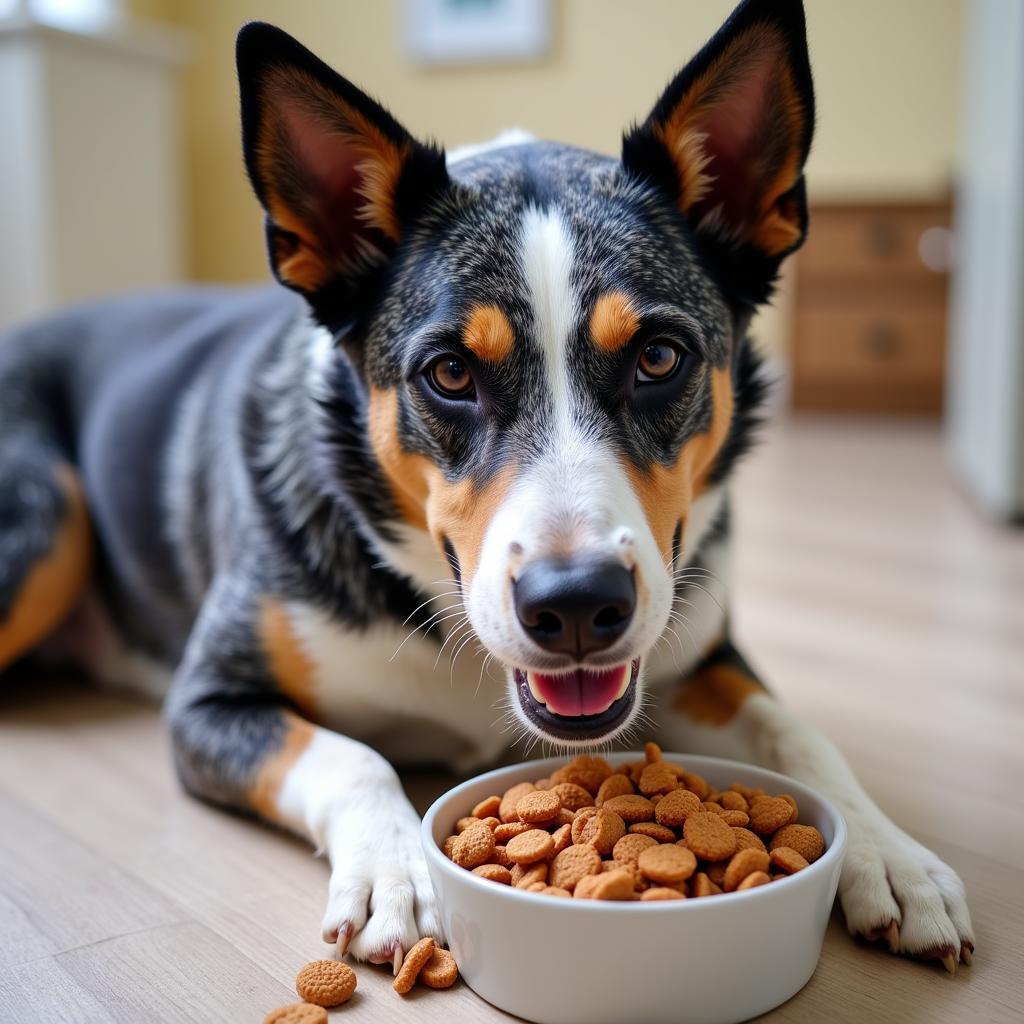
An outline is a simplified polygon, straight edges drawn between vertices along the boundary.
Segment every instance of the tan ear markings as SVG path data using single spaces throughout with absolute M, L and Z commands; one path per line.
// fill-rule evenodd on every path
M 686 440 L 673 466 L 654 463 L 642 472 L 629 462 L 625 463 L 626 472 L 639 499 L 657 545 L 667 563 L 671 556 L 673 535 L 678 522 L 682 521 L 684 530 L 690 506 L 706 487 L 716 457 L 727 437 L 734 411 L 734 396 L 730 367 L 711 368 L 712 415 L 709 429 Z
M 313 739 L 317 728 L 293 712 L 287 711 L 282 713 L 285 732 L 280 747 L 260 765 L 246 794 L 247 802 L 251 809 L 267 820 L 294 828 L 298 823 L 287 820 L 279 808 L 279 798 L 288 774 Z
M 514 331 L 505 313 L 494 304 L 475 304 L 471 309 L 462 336 L 463 344 L 482 360 L 492 363 L 498 363 L 508 358 L 514 347 Z
M 705 150 L 707 133 L 701 130 L 702 117 L 728 94 L 746 61 L 771 61 L 786 48 L 784 41 L 776 27 L 758 23 L 733 40 L 726 48 L 692 84 L 666 120 L 653 126 L 655 135 L 673 158 L 680 181 L 679 209 L 685 214 L 707 194 L 715 180 L 712 155 Z M 800 229 L 774 208 L 780 196 L 791 189 L 799 178 L 799 145 L 793 128 L 803 116 L 802 104 L 790 67 L 783 61 L 777 61 L 772 69 L 774 84 L 782 94 L 781 108 L 772 122 L 780 134 L 775 138 L 766 140 L 777 160 L 782 156 L 778 171 L 764 189 L 754 223 L 739 226 L 740 237 L 746 234 L 770 254 L 790 248 L 799 239 Z
M 315 689 L 316 666 L 301 645 L 300 639 L 296 636 L 288 610 L 278 599 L 265 595 L 260 602 L 258 630 L 261 646 L 268 660 L 271 673 L 280 690 L 307 717 L 315 720 L 317 707 Z
M 611 291 L 601 295 L 595 303 L 590 319 L 590 336 L 594 345 L 603 352 L 613 354 L 627 345 L 633 338 L 640 326 L 640 318 L 628 295 L 620 291 Z
M 0 670 L 31 650 L 61 623 L 77 602 L 88 580 L 92 562 L 93 541 L 85 498 L 77 473 L 68 463 L 58 463 L 53 466 L 53 473 L 63 491 L 67 504 L 65 515 L 57 528 L 50 550 L 32 566 L 21 585 L 6 619 L 0 622 Z
M 764 692 L 764 687 L 756 680 L 728 664 L 711 664 L 699 670 L 693 675 L 682 682 L 679 693 L 674 697 L 672 706 L 675 710 L 685 714 L 695 722 L 716 726 L 724 726 L 734 717 L 750 694 Z
M 307 291 L 314 291 L 326 284 L 333 270 L 343 271 L 366 259 L 373 244 L 366 240 L 362 249 L 347 253 L 328 253 L 304 217 L 307 211 L 292 210 L 273 186 L 283 162 L 278 150 L 291 145 L 289 133 L 274 105 L 266 100 L 268 93 L 279 90 L 284 103 L 320 124 L 325 134 L 345 140 L 356 153 L 353 168 L 361 180 L 355 192 L 365 200 L 355 215 L 366 226 L 377 230 L 394 242 L 401 236 L 394 201 L 398 181 L 411 149 L 411 143 L 396 144 L 362 114 L 312 77 L 294 68 L 278 67 L 268 72 L 263 88 L 264 100 L 260 126 L 257 162 L 265 191 L 267 207 L 275 224 L 298 237 L 299 243 L 290 254 L 279 252 L 278 272 L 290 282 Z

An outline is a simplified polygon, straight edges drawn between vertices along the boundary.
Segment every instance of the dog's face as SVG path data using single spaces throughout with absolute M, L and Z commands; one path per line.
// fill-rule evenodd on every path
M 626 136 L 621 161 L 543 142 L 504 146 L 446 166 L 439 152 L 415 143 L 383 110 L 281 33 L 260 25 L 245 29 L 238 45 L 248 167 L 268 214 L 268 240 L 276 276 L 308 297 L 318 318 L 333 330 L 364 383 L 365 447 L 390 502 L 383 522 L 367 524 L 390 560 L 428 586 L 444 573 L 459 586 L 469 628 L 507 671 L 512 705 L 530 730 L 566 745 L 613 739 L 635 715 L 641 662 L 670 621 L 678 562 L 694 549 L 716 508 L 716 465 L 737 423 L 734 369 L 748 311 L 768 293 L 781 258 L 801 242 L 806 224 L 802 177 L 813 115 L 800 4 L 749 0 L 671 85 L 646 122 Z

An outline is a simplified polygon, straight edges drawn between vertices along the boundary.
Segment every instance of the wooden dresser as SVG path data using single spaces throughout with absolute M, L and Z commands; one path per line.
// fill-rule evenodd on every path
M 808 241 L 797 257 L 793 330 L 793 408 L 803 410 L 938 414 L 943 403 L 950 216 L 949 204 L 830 203 L 813 205 Z

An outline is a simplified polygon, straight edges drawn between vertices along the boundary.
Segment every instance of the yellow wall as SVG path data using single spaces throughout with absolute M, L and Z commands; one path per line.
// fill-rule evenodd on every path
M 727 0 L 554 0 L 555 45 L 548 59 L 533 65 L 421 71 L 402 56 L 399 0 L 133 0 L 138 14 L 165 18 L 190 30 L 196 57 L 186 74 L 186 125 L 192 274 L 203 279 L 243 280 L 265 276 L 261 219 L 244 177 L 239 146 L 232 38 L 243 20 L 258 18 L 279 24 L 392 109 L 412 133 L 437 138 L 449 146 L 488 138 L 504 127 L 518 126 L 544 136 L 614 153 L 623 127 L 645 114 L 670 76 L 720 23 L 733 5 Z M 954 168 L 960 92 L 962 0 L 807 0 L 807 15 L 818 98 L 818 132 L 808 177 L 814 193 L 916 194 L 941 192 Z

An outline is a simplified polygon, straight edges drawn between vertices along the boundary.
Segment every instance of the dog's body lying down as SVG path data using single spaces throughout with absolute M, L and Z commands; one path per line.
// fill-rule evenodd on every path
M 813 101 L 800 3 L 749 0 L 670 86 L 647 120 L 625 136 L 621 160 L 518 138 L 455 160 L 414 141 L 384 110 L 278 30 L 253 24 L 238 39 L 246 162 L 266 215 L 274 275 L 293 291 L 193 292 L 96 305 L 23 330 L 0 345 L 0 667 L 39 646 L 60 647 L 99 676 L 121 684 L 173 675 L 166 703 L 178 770 L 190 792 L 296 830 L 330 853 L 332 871 L 324 937 L 377 962 L 441 929 L 418 846 L 416 820 L 389 761 L 444 761 L 463 770 L 495 759 L 507 744 L 485 659 L 505 668 L 506 719 L 527 734 L 579 749 L 626 738 L 644 702 L 652 733 L 667 747 L 764 762 L 829 794 L 847 814 L 851 837 L 840 893 L 851 930 L 950 965 L 974 945 L 962 887 L 955 873 L 881 815 L 829 742 L 769 697 L 729 640 L 727 601 L 708 597 L 727 569 L 729 470 L 747 445 L 763 387 L 745 330 L 752 310 L 769 296 L 781 259 L 801 243 L 807 226 L 802 169 L 812 135 Z M 74 627 L 57 629 L 75 605 Z

